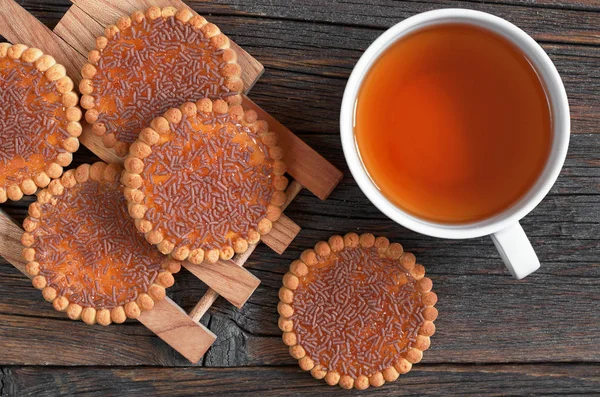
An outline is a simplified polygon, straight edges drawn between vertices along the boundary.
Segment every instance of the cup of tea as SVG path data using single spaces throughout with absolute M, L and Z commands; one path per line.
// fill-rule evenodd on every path
M 532 246 L 519 223 L 547 194 L 559 175 L 567 153 L 570 131 L 569 105 L 562 81 L 553 63 L 541 47 L 526 33 L 506 20 L 483 12 L 463 9 L 440 9 L 413 16 L 392 27 L 375 40 L 358 61 L 348 81 L 342 101 L 340 122 L 342 146 L 350 171 L 369 200 L 391 219 L 414 231 L 439 238 L 460 239 L 490 235 L 510 273 L 519 280 L 539 268 L 540 264 Z

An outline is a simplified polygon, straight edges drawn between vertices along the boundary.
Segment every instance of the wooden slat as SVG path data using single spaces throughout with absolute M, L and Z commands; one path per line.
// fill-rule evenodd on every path
M 209 288 L 203 296 L 198 302 L 189 314 L 189 315 L 194 321 L 199 322 L 208 309 L 209 309 L 219 296 L 218 292 L 211 288 Z M 236 265 L 242 267 L 246 262 L 253 252 L 257 246 L 257 243 L 249 246 L 248 250 L 244 253 L 240 255 L 236 255 L 232 260 Z
M 27 275 L 25 268 L 26 263 L 23 259 L 21 254 L 22 252 L 22 246 L 20 242 L 20 238 L 24 230 L 10 218 L 5 212 L 0 209 L 0 256 L 4 257 L 6 260 L 24 274 Z
M 197 264 L 193 264 L 187 261 L 183 263 L 184 267 L 236 307 L 241 308 L 258 286 L 261 281 L 253 275 L 248 270 L 244 269 L 231 260 L 220 260 L 213 264 L 207 263 Z
M 105 26 L 116 23 L 117 19 L 122 16 L 131 14 L 135 10 L 145 9 L 152 5 L 163 7 L 166 6 L 174 6 L 178 8 L 186 7 L 195 13 L 197 12 L 186 5 L 183 1 L 177 0 L 137 0 L 115 1 L 110 2 L 94 0 L 73 0 L 73 3 L 79 7 L 99 23 L 100 25 Z M 244 92 L 249 92 L 264 71 L 264 66 L 231 40 L 231 47 L 238 54 L 238 62 L 242 68 L 242 79 L 244 83 Z M 90 50 L 92 48 L 87 48 L 86 52 Z
M 278 133 L 280 144 L 284 153 L 284 160 L 287 166 L 289 174 L 306 188 L 322 200 L 325 200 L 341 180 L 343 176 L 342 172 L 330 163 L 322 156 L 304 142 L 278 121 L 262 109 L 248 98 L 244 96 L 243 105 L 246 108 L 253 109 L 263 117 L 269 124 L 270 129 Z
M 283 254 L 288 247 L 295 238 L 302 228 L 285 215 L 282 215 L 279 220 L 273 224 L 271 231 L 266 235 L 261 237 L 261 241 L 278 254 Z
M 73 4 L 52 30 L 81 55 L 86 58 L 89 51 L 95 48 L 96 44 L 96 37 L 103 34 L 104 27 L 77 6 Z M 80 71 L 77 74 L 77 79 L 81 80 Z
M 210 347 L 216 339 L 216 335 L 209 330 L 204 326 L 194 321 L 174 302 L 170 298 L 166 298 L 157 302 L 152 310 L 141 313 L 138 320 L 192 363 L 197 363 Z
M 61 64 L 65 67 L 69 76 L 74 76 L 79 75 L 81 66 L 85 63 L 68 44 L 61 40 L 48 28 L 13 0 L 0 0 L 0 34 L 13 43 L 19 43 L 34 47 L 41 49 L 44 53 L 51 55 Z

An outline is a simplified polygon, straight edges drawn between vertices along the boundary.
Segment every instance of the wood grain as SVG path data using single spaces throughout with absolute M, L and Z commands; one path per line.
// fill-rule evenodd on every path
M 71 76 L 79 75 L 80 67 L 85 63 L 80 58 L 76 56 L 76 52 L 66 43 L 59 39 L 49 28 L 44 25 L 26 10 L 13 0 L 0 0 L 0 35 L 5 37 L 9 41 L 15 44 L 20 43 L 32 47 L 36 47 L 40 49 L 45 53 L 53 56 L 57 62 L 65 66 L 68 75 Z
M 213 1 L 193 0 L 188 3 L 194 8 L 202 8 L 209 12 L 221 15 L 271 19 L 269 20 L 301 21 L 312 24 L 319 23 L 340 26 L 359 26 L 371 29 L 380 29 L 387 28 L 404 19 L 418 13 L 440 8 L 463 8 L 479 10 L 500 16 L 517 25 L 532 35 L 537 40 L 552 42 L 600 44 L 600 28 L 596 11 L 600 8 L 600 4 L 596 1 L 577 2 L 545 0 L 546 5 L 522 0 L 468 1 L 441 0 L 433 1 L 403 1 L 373 0 L 366 2 L 358 2 L 351 0 L 339 0 L 329 7 L 318 1 L 298 1 L 290 3 L 286 0 L 260 0 L 251 2 L 236 0 L 221 0 Z
M 236 307 L 241 308 L 259 285 L 260 280 L 243 268 L 239 266 L 231 260 L 220 260 L 216 263 L 212 264 L 204 262 L 200 264 L 194 264 L 187 261 L 183 263 L 184 267 Z
M 138 320 L 192 363 L 197 363 L 207 351 L 216 339 L 216 335 L 206 328 L 205 326 L 194 321 L 174 302 L 167 297 L 160 301 L 156 302 L 154 308 L 149 311 L 142 312 Z
M 293 241 L 302 228 L 285 215 L 282 215 L 279 220 L 274 223 L 270 232 L 266 235 L 261 237 L 261 241 L 278 254 L 283 254 L 292 241 Z
M 19 225 L 10 218 L 10 216 L 0 209 L 0 252 L 5 260 L 24 274 L 27 274 L 25 268 L 26 263 L 22 257 L 22 246 L 20 240 L 23 230 Z
M 76 5 L 72 5 L 66 12 L 53 29 L 53 32 L 63 39 L 69 45 L 78 52 L 80 56 L 86 59 L 89 51 L 95 48 L 96 44 L 96 37 L 103 34 L 105 28 Z M 79 69 L 74 77 L 79 81 L 81 80 L 81 73 Z
M 327 386 L 324 381 L 314 380 L 310 375 L 296 367 L 262 368 L 258 367 L 221 369 L 191 368 L 170 369 L 166 368 L 79 369 L 75 371 L 69 368 L 22 367 L 4 368 L 0 375 L 0 382 L 8 395 L 44 397 L 49 396 L 82 394 L 90 397 L 116 395 L 188 396 L 197 394 L 227 396 L 328 396 L 353 395 L 386 396 L 494 396 L 525 395 L 572 396 L 595 395 L 600 388 L 599 366 L 594 364 L 580 365 L 559 365 L 537 364 L 533 365 L 488 365 L 482 366 L 460 365 L 435 366 L 419 365 L 413 371 L 394 382 L 361 393 L 356 391 L 344 391 L 338 387 Z

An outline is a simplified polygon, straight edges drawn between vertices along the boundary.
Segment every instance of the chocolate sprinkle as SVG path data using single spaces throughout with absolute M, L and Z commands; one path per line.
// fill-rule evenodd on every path
M 345 248 L 338 253 L 333 253 L 327 258 L 318 257 L 318 264 L 310 267 L 307 275 L 300 278 L 299 286 L 295 291 L 293 303 L 294 314 L 290 317 L 293 321 L 298 343 L 317 364 L 344 375 L 350 375 L 354 378 L 361 375 L 371 376 L 378 371 L 382 371 L 398 361 L 411 348 L 424 321 L 421 313 L 426 309 L 416 288 L 416 281 L 397 261 L 378 254 L 377 248 Z
M 33 233 L 35 239 L 36 259 L 40 264 L 40 273 L 46 277 L 48 284 L 73 303 L 98 309 L 111 309 L 135 300 L 139 293 L 145 293 L 160 271 L 165 258 L 139 234 L 127 212 L 127 203 L 117 183 L 101 183 L 90 181 L 67 189 L 54 206 L 49 203 L 41 205 L 42 216 L 38 227 Z
M 53 139 L 60 141 L 70 135 L 66 130 L 67 121 L 64 107 L 61 102 L 61 96 L 55 88 L 55 83 L 47 81 L 44 77 L 43 73 L 38 71 L 33 64 L 5 57 L 0 60 L 0 187 L 7 182 L 20 183 L 26 178 L 30 178 L 47 164 L 55 159 L 59 153 L 65 151 L 60 146 L 47 143 Z M 34 161 L 40 165 L 26 164 L 30 161 Z
M 218 115 L 199 112 L 196 118 L 184 120 L 177 124 L 171 124 L 171 139 L 160 145 L 154 146 L 151 154 L 144 160 L 145 168 L 142 174 L 145 184 L 140 188 L 145 194 L 145 204 L 149 208 L 144 217 L 154 224 L 154 229 L 160 231 L 178 246 L 191 244 L 191 248 L 220 249 L 232 245 L 232 241 L 238 237 L 247 238 L 249 229 L 257 227 L 258 222 L 265 217 L 268 205 L 274 192 L 272 160 L 266 150 L 261 148 L 258 136 L 247 128 L 230 119 L 228 115 Z M 251 158 L 250 151 L 255 153 Z
M 133 143 L 141 129 L 148 126 L 153 118 L 162 114 L 170 108 L 178 106 L 187 101 L 194 101 L 207 97 L 213 99 L 224 98 L 233 93 L 224 85 L 224 81 L 219 72 L 226 64 L 222 57 L 223 51 L 213 46 L 201 31 L 172 17 L 150 21 L 146 19 L 140 24 L 133 22 L 131 27 L 118 33 L 101 52 L 101 56 L 96 66 L 97 72 L 93 78 L 95 107 L 100 113 L 96 123 L 104 123 L 107 133 L 113 133 L 120 142 Z

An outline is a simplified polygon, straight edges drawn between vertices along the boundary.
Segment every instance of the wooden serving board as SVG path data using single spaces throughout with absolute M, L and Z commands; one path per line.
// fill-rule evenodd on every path
M 164 6 L 189 7 L 179 0 L 115 0 L 111 1 L 89 0 L 73 0 L 74 4 L 52 31 L 45 26 L 13 0 L 0 0 L 0 34 L 10 41 L 36 47 L 53 56 L 65 66 L 71 78 L 78 83 L 81 78 L 80 68 L 86 62 L 87 52 L 94 47 L 96 37 L 103 34 L 105 26 L 115 22 L 120 16 L 127 15 L 138 9 L 144 9 L 152 5 Z M 230 261 L 221 261 L 216 265 L 183 263 L 184 267 L 210 287 L 189 315 L 174 302 L 168 298 L 155 305 L 154 309 L 142 313 L 138 320 L 193 363 L 197 362 L 212 344 L 217 337 L 198 322 L 202 316 L 220 295 L 240 309 L 261 282 L 242 266 L 255 248 L 253 244 L 244 255 L 237 255 Z M 294 179 L 287 188 L 287 206 L 304 186 L 321 199 L 326 198 L 342 178 L 342 173 L 261 108 L 244 95 L 243 106 L 257 111 L 259 117 L 268 121 L 271 129 L 279 134 L 289 173 Z M 0 254 L 23 273 L 25 264 L 21 258 L 20 236 L 23 230 L 0 210 Z M 283 214 L 268 235 L 263 236 L 261 241 L 278 253 L 282 253 L 300 231 L 300 227 Z M 232 41 L 232 48 L 238 53 L 238 61 L 242 67 L 245 94 L 249 91 L 264 71 L 263 66 Z M 83 121 L 84 129 L 79 141 L 105 162 L 123 162 L 111 149 L 104 147 L 100 138 L 91 133 L 91 127 Z

